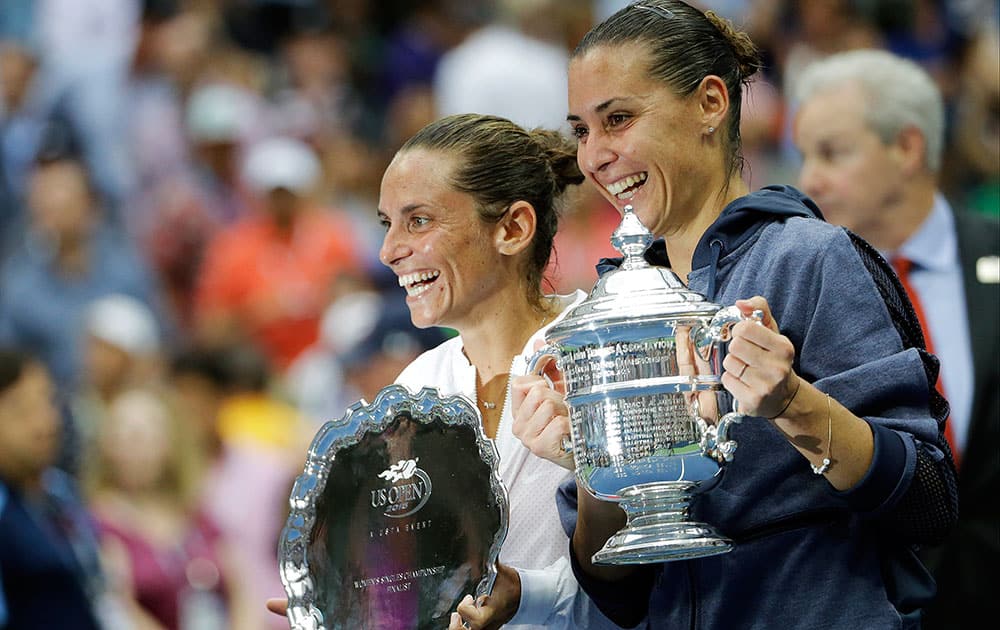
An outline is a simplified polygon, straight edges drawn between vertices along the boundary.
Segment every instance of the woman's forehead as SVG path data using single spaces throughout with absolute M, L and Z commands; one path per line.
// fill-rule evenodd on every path
M 421 147 L 406 149 L 394 158 L 391 167 L 395 166 L 396 175 L 402 177 L 429 185 L 439 186 L 454 189 L 456 173 L 464 158 L 458 149 L 432 149 Z
M 634 44 L 603 45 L 592 48 L 573 59 L 569 67 L 569 91 L 571 100 L 583 89 L 588 92 L 617 91 L 623 90 L 646 92 L 655 80 L 649 73 L 649 54 L 645 47 Z
M 583 69 L 603 71 L 616 75 L 624 73 L 648 75 L 651 53 L 649 43 L 638 41 L 632 41 L 620 43 L 603 43 L 591 47 L 573 57 L 570 63 L 570 70 L 576 69 Z
M 406 150 L 397 154 L 384 173 L 381 188 L 381 197 L 401 195 L 408 196 L 418 193 L 427 193 L 435 190 L 452 188 L 451 179 L 455 160 L 447 152 L 418 148 Z
M 456 157 L 444 151 L 417 148 L 408 150 L 397 155 L 384 174 L 378 207 L 380 212 L 389 215 L 417 207 L 444 209 L 457 209 L 474 206 L 473 196 L 456 189 L 453 174 L 458 162 Z

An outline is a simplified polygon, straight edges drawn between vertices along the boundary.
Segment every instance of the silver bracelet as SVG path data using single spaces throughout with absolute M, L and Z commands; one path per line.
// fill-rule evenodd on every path
M 826 449 L 827 453 L 820 466 L 810 464 L 813 473 L 817 475 L 823 475 L 830 469 L 831 463 L 832 429 L 832 404 L 830 395 L 827 392 L 826 396 L 828 404 L 828 440 Z

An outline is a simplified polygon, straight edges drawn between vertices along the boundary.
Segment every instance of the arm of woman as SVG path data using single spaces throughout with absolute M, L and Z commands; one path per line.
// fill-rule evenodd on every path
M 789 406 L 771 422 L 814 467 L 827 458 L 832 460 L 825 475 L 838 501 L 881 522 L 901 543 L 932 544 L 946 537 L 958 514 L 954 470 L 944 445 L 943 429 L 947 406 L 934 389 L 937 361 L 923 350 L 918 325 L 901 286 L 885 260 L 868 244 L 840 229 L 820 233 L 811 229 L 788 237 L 788 241 L 812 243 L 815 254 L 805 255 L 797 246 L 769 261 L 776 268 L 797 268 L 795 273 L 762 275 L 763 282 L 747 281 L 741 289 L 775 297 L 769 305 L 777 315 L 766 327 L 746 325 L 734 326 L 734 337 L 749 333 L 757 338 L 743 340 L 773 352 L 772 361 L 781 355 L 763 329 L 775 335 L 780 322 L 782 333 L 794 342 L 794 373 L 801 377 L 801 386 L 783 366 L 780 375 L 744 374 L 749 379 L 772 379 L 771 399 L 759 388 L 752 396 L 736 382 L 742 367 L 738 352 L 722 381 L 746 407 L 762 406 L 757 412 L 770 418 L 776 413 L 774 398 Z M 857 421 L 862 420 L 871 434 L 870 443 Z M 802 387 L 798 396 L 790 399 L 791 387 Z M 832 452 L 826 448 L 832 436 Z
M 796 374 L 792 367 L 794 351 L 790 341 L 779 333 L 766 300 L 760 296 L 735 303 L 746 314 L 755 309 L 765 311 L 764 326 L 743 322 L 734 326 L 730 352 L 724 361 L 723 384 L 737 399 L 745 412 L 768 418 L 798 452 L 856 509 L 884 513 L 880 516 L 898 534 L 901 541 L 917 544 L 939 542 L 948 531 L 956 513 L 949 505 L 954 499 L 949 497 L 946 467 L 935 466 L 927 445 L 918 439 L 856 415 L 837 400 Z M 922 372 L 913 376 L 911 367 L 909 377 L 918 381 L 923 378 Z M 906 438 L 912 442 L 912 454 L 905 443 Z M 905 482 L 909 482 L 901 492 L 896 488 Z M 906 426 L 896 418 L 897 426 Z
M 791 341 L 780 332 L 765 298 L 758 296 L 749 299 L 736 301 L 736 305 L 746 317 L 756 309 L 765 313 L 760 325 L 746 320 L 733 326 L 733 338 L 723 365 L 722 385 L 739 401 L 741 412 L 769 419 L 799 453 L 817 470 L 821 470 L 829 483 L 837 490 L 847 490 L 860 482 L 871 466 L 874 450 L 874 439 L 870 425 L 795 373 L 793 366 L 795 351 Z M 836 434 L 836 454 L 833 450 L 832 438 Z

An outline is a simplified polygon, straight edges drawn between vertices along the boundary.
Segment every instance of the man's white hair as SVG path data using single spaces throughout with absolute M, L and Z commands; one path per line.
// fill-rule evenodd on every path
M 933 172 L 938 172 L 941 166 L 944 140 L 944 107 L 942 95 L 931 77 L 916 63 L 882 50 L 865 49 L 836 54 L 807 66 L 794 87 L 794 97 L 799 106 L 823 92 L 843 87 L 847 84 L 858 84 L 866 95 L 865 118 L 868 125 L 886 143 L 894 142 L 902 130 L 911 126 L 920 130 L 926 142 L 926 165 Z

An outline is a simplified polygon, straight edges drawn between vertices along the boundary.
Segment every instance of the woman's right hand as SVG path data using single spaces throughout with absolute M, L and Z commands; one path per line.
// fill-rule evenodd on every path
M 511 403 L 514 420 L 512 430 L 515 436 L 534 454 L 569 470 L 574 470 L 574 461 L 572 452 L 567 452 L 563 447 L 564 439 L 570 435 L 569 411 L 564 399 L 563 394 L 553 389 L 544 377 L 535 375 L 515 376 L 512 380 L 512 396 Z

